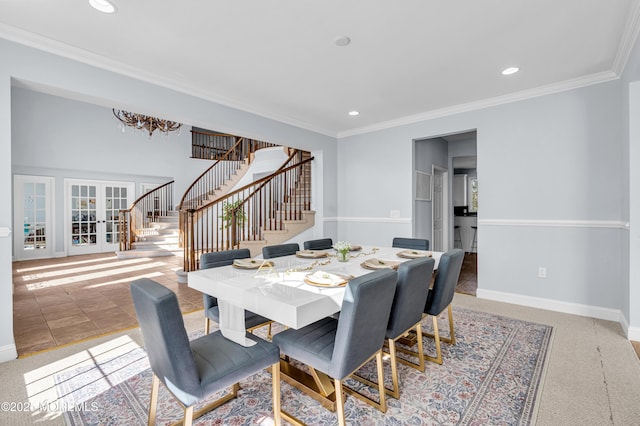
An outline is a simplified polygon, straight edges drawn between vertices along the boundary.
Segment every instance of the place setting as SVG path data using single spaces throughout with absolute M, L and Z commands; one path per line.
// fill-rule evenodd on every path
M 246 259 L 234 259 L 232 266 L 239 269 L 258 269 L 262 267 L 267 267 L 271 268 L 274 267 L 274 263 L 272 261 L 259 259 Z
M 335 273 L 331 273 L 323 271 L 316 271 L 316 272 L 308 274 L 304 278 L 304 282 L 307 284 L 318 287 L 344 287 L 349 281 L 353 276 L 345 274 Z
M 317 250 L 299 250 L 301 251 L 296 251 L 295 255 L 300 258 L 313 259 L 324 258 L 329 256 L 329 252 L 325 251 Z
M 409 259 L 415 259 L 427 257 L 433 257 L 433 252 L 429 251 L 419 250 L 404 250 L 397 253 L 395 254 L 399 257 Z
M 389 269 L 396 269 L 400 265 L 401 261 L 389 260 L 383 260 L 375 258 L 371 258 L 373 259 L 368 259 L 361 263 L 360 266 L 366 269 L 372 270 Z

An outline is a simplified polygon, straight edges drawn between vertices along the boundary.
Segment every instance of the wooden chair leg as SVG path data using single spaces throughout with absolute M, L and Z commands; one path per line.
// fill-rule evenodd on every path
M 192 426 L 193 420 L 193 414 L 194 406 L 192 405 L 188 407 L 185 407 L 184 412 L 184 416 L 183 425 L 186 426 Z
M 344 407 L 344 394 L 342 385 L 342 381 L 334 378 L 336 397 L 336 409 L 338 417 L 338 426 L 346 426 L 345 412 Z
M 150 398 L 148 420 L 148 425 L 151 426 L 155 425 L 157 406 L 158 395 L 159 389 L 159 384 L 160 382 L 158 377 L 153 373 L 152 381 L 152 385 Z
M 274 422 L 275 426 L 281 426 L 281 417 L 280 392 L 280 364 L 279 362 L 272 365 L 272 372 L 273 402 Z
M 205 320 L 204 333 L 205 335 L 209 334 L 210 328 L 210 322 L 209 318 L 205 316 Z

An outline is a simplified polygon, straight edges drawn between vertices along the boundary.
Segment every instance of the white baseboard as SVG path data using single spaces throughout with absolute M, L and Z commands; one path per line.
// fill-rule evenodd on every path
M 62 251 L 63 252 L 56 252 L 54 253 L 54 257 L 57 258 L 65 257 L 67 256 L 66 252 Z
M 625 331 L 629 328 L 624 326 L 626 322 L 620 310 L 599 307 L 536 297 L 496 291 L 490 290 L 485 290 L 478 288 L 477 293 L 478 298 L 498 301 L 536 308 L 588 317 L 596 318 L 620 323 Z
M 9 345 L 5 345 L 0 347 L 0 363 L 1 363 L 13 360 L 17 358 L 18 357 L 17 350 L 15 344 L 11 344 Z
M 640 327 L 628 327 L 628 329 L 627 336 L 629 340 L 640 342 Z

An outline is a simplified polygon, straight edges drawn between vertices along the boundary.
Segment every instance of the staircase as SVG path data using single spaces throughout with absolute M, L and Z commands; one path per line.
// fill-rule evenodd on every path
M 118 258 L 129 258 L 154 257 L 182 255 L 182 249 L 179 244 L 179 211 L 166 211 L 166 215 L 157 217 L 154 221 L 150 222 L 148 227 L 139 229 L 137 233 L 136 241 L 131 244 L 131 249 L 124 251 L 120 251 L 116 252 Z
M 216 160 L 214 164 L 202 173 L 187 189 L 177 206 L 173 203 L 173 181 L 145 194 L 133 203 L 129 209 L 120 211 L 119 230 L 120 249 L 116 254 L 120 258 L 170 256 L 183 254 L 185 272 L 197 269 L 200 255 L 207 252 L 241 248 L 248 248 L 253 256 L 260 254 L 263 246 L 283 243 L 315 225 L 315 212 L 311 210 L 311 156 L 309 152 L 283 147 L 288 159 L 272 174 L 236 189 L 231 189 L 243 184 L 241 180 L 248 172 L 258 150 L 276 146 L 269 143 L 224 134 L 193 132 L 193 146 L 192 153 Z M 273 166 L 272 162 L 260 162 L 261 166 L 253 173 L 264 173 Z
M 310 183 L 312 158 L 309 152 L 290 150 L 290 155 L 286 162 L 275 172 L 270 175 L 237 189 L 210 203 L 195 209 L 181 210 L 181 234 L 184 239 L 184 272 L 198 269 L 200 255 L 207 252 L 243 248 L 248 248 L 253 256 L 260 254 L 262 247 L 282 243 L 315 224 L 315 212 L 311 211 L 311 187 Z

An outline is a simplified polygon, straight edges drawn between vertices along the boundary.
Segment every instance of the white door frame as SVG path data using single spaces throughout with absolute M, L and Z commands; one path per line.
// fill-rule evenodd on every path
M 432 250 L 437 251 L 448 251 L 450 242 L 449 221 L 449 173 L 447 169 L 432 164 L 432 175 L 441 174 L 442 176 L 442 201 L 441 206 L 442 228 L 442 247 L 432 247 Z M 435 192 L 432 196 L 432 218 L 436 217 L 435 209 L 437 204 L 433 201 L 435 197 Z M 432 241 L 435 234 L 435 228 L 433 218 L 432 221 Z
M 131 202 L 135 201 L 135 182 L 115 181 L 69 178 L 64 180 L 64 249 L 66 255 L 84 254 L 82 250 L 78 250 L 75 254 L 71 242 L 71 202 L 71 185 L 96 185 L 96 218 L 97 226 L 102 226 L 100 232 L 97 232 L 97 240 L 100 236 L 104 236 L 106 232 L 104 228 L 106 220 L 104 216 L 105 209 L 102 191 L 105 186 L 119 186 L 127 188 L 127 205 L 121 208 L 128 208 Z M 107 252 L 117 250 L 118 243 L 107 243 L 102 240 L 90 249 L 85 250 L 85 254 Z
M 14 226 L 13 238 L 14 250 L 14 258 L 18 260 L 48 258 L 54 257 L 56 240 L 55 227 L 55 204 L 55 178 L 46 176 L 18 175 L 14 175 L 14 197 L 13 204 Z M 24 250 L 24 184 L 29 182 L 45 184 L 45 226 L 46 248 L 41 250 Z

